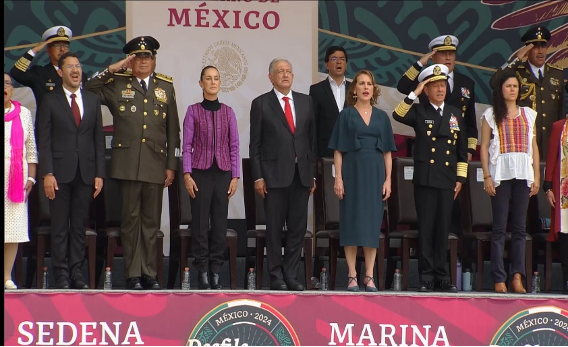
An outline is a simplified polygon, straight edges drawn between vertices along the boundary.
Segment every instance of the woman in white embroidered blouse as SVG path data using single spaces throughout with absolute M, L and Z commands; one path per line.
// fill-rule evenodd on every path
M 484 178 L 484 189 L 491 197 L 493 220 L 491 243 L 491 273 L 495 286 L 495 292 L 506 293 L 507 289 L 505 283 L 507 276 L 504 266 L 503 257 L 507 221 L 510 211 L 511 247 L 511 272 L 513 276 L 511 283 L 511 291 L 515 293 L 526 293 L 522 281 L 525 274 L 526 215 L 530 196 L 538 194 L 540 180 L 539 157 L 534 127 L 537 113 L 530 108 L 517 106 L 520 82 L 514 72 L 506 72 L 500 78 L 499 83 L 494 91 L 491 106 L 482 116 L 481 162 Z

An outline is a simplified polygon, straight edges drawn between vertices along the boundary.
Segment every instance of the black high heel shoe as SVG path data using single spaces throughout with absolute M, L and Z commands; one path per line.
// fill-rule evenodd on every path
M 369 284 L 372 280 L 373 284 L 375 283 L 374 278 L 370 276 L 366 276 L 364 281 L 365 287 L 365 291 L 368 292 L 378 292 L 378 290 L 375 285 L 375 287 L 370 287 Z
M 359 286 L 357 282 L 357 278 L 355 277 L 348 277 L 348 284 L 347 291 L 358 292 L 359 290 Z M 350 285 L 353 281 L 355 284 L 356 285 L 350 286 Z

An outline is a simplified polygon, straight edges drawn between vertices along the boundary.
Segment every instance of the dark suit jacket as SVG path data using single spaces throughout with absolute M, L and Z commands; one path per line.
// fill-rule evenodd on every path
M 292 91 L 292 94 L 296 116 L 295 132 L 293 135 L 287 121 L 284 112 L 274 91 L 274 89 L 252 100 L 250 115 L 250 140 L 249 151 L 253 180 L 264 178 L 267 188 L 282 188 L 287 187 L 292 183 L 295 173 L 295 163 L 296 157 L 301 183 L 306 187 L 312 187 L 316 172 L 315 157 L 315 123 L 312 99 L 307 95 Z
M 95 177 L 105 178 L 104 141 L 102 125 L 101 105 L 98 96 L 82 89 L 83 117 L 79 127 L 76 126 L 70 106 L 62 87 L 56 91 L 45 95 L 38 112 L 38 122 L 37 127 L 38 137 L 39 167 L 40 177 L 50 173 L 54 175 L 58 183 L 70 183 L 74 178 L 79 164 L 82 178 L 85 184 L 93 185 Z
M 459 109 L 460 113 L 464 119 L 466 128 L 468 150 L 471 154 L 475 154 L 476 150 L 478 136 L 477 121 L 477 117 L 475 111 L 475 84 L 473 80 L 466 76 L 458 72 L 454 68 L 454 83 L 452 92 L 446 95 L 445 102 Z M 415 90 L 418 84 L 417 76 L 422 68 L 416 62 L 400 79 L 397 86 L 398 91 L 406 95 Z M 424 92 L 419 97 L 420 103 L 429 103 L 428 99 Z
M 454 189 L 456 182 L 465 182 L 467 175 L 467 136 L 464 132 L 465 123 L 459 110 L 445 102 L 442 117 L 429 102 L 412 105 L 413 101 L 406 97 L 395 109 L 392 115 L 394 120 L 413 127 L 415 131 L 414 168 L 413 183 L 419 185 L 442 189 Z M 452 127 L 452 116 L 455 121 Z
M 29 68 L 29 66 L 34 58 L 33 56 L 26 52 L 15 64 L 10 71 L 10 75 L 19 83 L 32 89 L 38 109 L 41 104 L 42 100 L 45 95 L 62 88 L 62 80 L 51 62 L 43 66 L 39 65 L 34 65 Z M 83 87 L 87 81 L 87 75 L 83 72 L 82 79 Z M 36 109 L 36 116 L 39 112 Z M 37 115 L 36 117 L 36 125 L 37 123 Z
M 333 150 L 328 147 L 330 137 L 334 126 L 339 114 L 339 110 L 333 93 L 328 78 L 327 78 L 311 86 L 309 94 L 312 98 L 315 112 L 316 131 L 317 151 L 317 157 L 333 157 Z M 345 87 L 346 101 L 348 96 L 347 91 L 351 82 L 346 81 Z M 346 103 L 344 101 L 344 107 L 346 107 Z

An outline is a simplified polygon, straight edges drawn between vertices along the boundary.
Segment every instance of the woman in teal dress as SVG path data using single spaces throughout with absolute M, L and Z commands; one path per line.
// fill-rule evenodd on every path
M 362 70 L 357 73 L 346 94 L 347 106 L 339 115 L 330 139 L 329 148 L 334 149 L 335 182 L 334 189 L 340 200 L 340 243 L 344 248 L 349 271 L 348 278 L 348 291 L 359 291 L 355 266 L 358 246 L 363 247 L 366 271 L 364 280 L 365 290 L 371 292 L 377 291 L 373 275 L 377 248 L 379 247 L 380 234 L 384 209 L 383 203 L 390 196 L 391 190 L 392 151 L 396 151 L 390 119 L 385 112 L 373 106 L 380 95 L 380 89 L 370 71 Z

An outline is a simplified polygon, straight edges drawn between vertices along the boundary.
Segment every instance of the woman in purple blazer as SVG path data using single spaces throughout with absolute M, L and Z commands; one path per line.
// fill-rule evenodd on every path
M 220 72 L 213 66 L 207 66 L 202 69 L 199 84 L 203 91 L 203 101 L 189 106 L 184 120 L 183 131 L 183 161 L 184 183 L 191 198 L 192 229 L 192 252 L 195 258 L 193 265 L 198 271 L 198 289 L 221 289 L 219 273 L 223 264 L 226 245 L 228 202 L 236 191 L 238 178 L 240 177 L 239 138 L 236 117 L 233 109 L 217 100 L 220 89 Z

